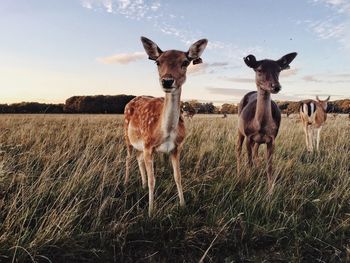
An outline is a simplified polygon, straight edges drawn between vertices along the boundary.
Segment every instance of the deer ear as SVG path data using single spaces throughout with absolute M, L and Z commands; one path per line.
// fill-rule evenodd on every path
M 317 94 L 316 96 L 316 100 L 319 101 L 321 100 L 319 98 Z
M 142 36 L 141 39 L 143 46 L 145 50 L 148 55 L 150 60 L 156 60 L 163 52 L 154 42 L 147 38 Z
M 281 68 L 281 70 L 289 69 L 290 67 L 289 65 L 294 59 L 297 55 L 297 53 L 295 52 L 291 53 L 290 53 L 284 56 L 278 60 L 276 61 L 279 65 Z
M 258 60 L 257 62 L 255 56 L 250 54 L 251 55 L 247 55 L 249 56 L 243 58 L 244 61 L 247 66 L 251 68 L 256 69 L 259 65 Z
M 199 40 L 190 46 L 189 51 L 188 49 L 187 55 L 191 61 L 192 60 L 193 60 L 193 64 L 197 64 L 202 63 L 202 59 L 201 61 L 200 57 L 202 54 L 207 45 L 208 41 L 207 39 L 202 39 L 200 40 Z

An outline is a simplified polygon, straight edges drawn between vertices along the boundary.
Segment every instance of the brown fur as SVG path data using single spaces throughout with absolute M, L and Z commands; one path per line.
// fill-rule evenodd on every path
M 272 156 L 274 149 L 275 139 L 278 133 L 281 119 L 281 113 L 276 103 L 271 100 L 271 93 L 278 93 L 281 88 L 279 81 L 279 74 L 281 70 L 289 68 L 289 64 L 295 57 L 297 53 L 291 53 L 276 61 L 270 60 L 265 60 L 257 61 L 253 55 L 250 55 L 244 59 L 247 66 L 253 68 L 256 73 L 256 79 L 257 91 L 250 92 L 245 95 L 240 102 L 238 111 L 239 117 L 236 155 L 237 161 L 237 173 L 240 174 L 240 157 L 244 140 L 246 139 L 246 143 L 249 165 L 251 165 L 253 157 L 257 162 L 258 156 L 258 152 L 260 144 L 267 144 L 266 152 L 267 170 L 269 191 L 271 194 L 274 183 L 272 177 Z
M 151 216 L 153 210 L 154 196 L 155 180 L 153 164 L 154 154 L 157 151 L 170 153 L 171 161 L 173 168 L 174 178 L 177 188 L 181 207 L 185 205 L 181 181 L 180 162 L 179 163 L 181 147 L 185 137 L 185 129 L 183 117 L 181 116 L 180 105 L 181 90 L 186 78 L 186 70 L 191 61 L 199 61 L 200 56 L 207 44 L 207 40 L 203 39 L 198 41 L 191 46 L 188 52 L 173 50 L 163 52 L 154 42 L 142 36 L 141 40 L 146 52 L 151 60 L 155 60 L 158 67 L 159 79 L 162 87 L 165 94 L 165 98 L 156 98 L 144 96 L 137 97 L 128 103 L 125 109 L 125 117 L 124 130 L 127 149 L 125 184 L 128 182 L 132 149 L 136 149 L 136 155 L 144 189 L 147 181 L 149 190 L 149 216 Z

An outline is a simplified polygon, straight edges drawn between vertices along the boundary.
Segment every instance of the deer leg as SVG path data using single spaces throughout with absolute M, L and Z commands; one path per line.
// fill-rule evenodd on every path
M 180 155 L 180 149 L 175 149 L 171 154 L 171 160 L 173 168 L 174 178 L 175 182 L 177 187 L 180 204 L 180 206 L 185 206 L 185 202 L 184 199 L 182 186 L 181 181 L 181 180 L 180 161 L 179 163 Z
M 306 142 L 307 150 L 309 151 L 310 148 L 309 143 L 309 138 L 308 129 L 308 125 L 306 125 L 308 124 L 304 125 L 304 130 Z
M 133 148 L 131 144 L 129 142 L 127 138 L 127 149 L 126 166 L 125 177 L 124 181 L 124 185 L 126 185 L 127 184 L 129 180 L 130 164 L 132 156 L 131 157 L 132 153 L 132 148 Z
M 259 164 L 259 162 L 258 153 L 260 144 L 256 143 L 255 143 L 253 147 L 253 158 L 256 166 L 260 165 Z
M 138 151 L 136 155 L 140 172 L 142 181 L 142 188 L 145 189 L 147 185 L 146 173 L 143 152 L 139 151 Z
M 154 203 L 154 196 L 155 180 L 153 162 L 153 151 L 150 149 L 145 149 L 143 153 L 144 157 L 144 160 L 147 173 L 148 180 L 149 196 L 149 208 L 148 212 L 150 217 L 151 217 L 153 211 Z
M 237 170 L 237 174 L 239 177 L 240 173 L 240 161 L 242 149 L 242 145 L 244 141 L 245 138 L 243 134 L 238 131 L 238 134 L 236 144 L 236 154 Z
M 317 130 L 317 151 L 319 151 L 320 136 L 321 131 L 322 127 L 319 127 Z
M 274 182 L 272 174 L 273 170 L 272 163 L 272 157 L 274 150 L 274 143 L 273 141 L 268 143 L 267 142 L 266 153 L 267 168 L 268 184 L 269 194 L 271 194 L 273 190 L 274 186 Z
M 248 163 L 251 167 L 252 163 L 252 147 L 254 142 L 250 139 L 252 138 L 247 137 L 246 144 L 247 151 L 248 157 Z
M 313 138 L 313 128 L 311 126 L 309 127 L 308 128 L 309 144 L 309 146 L 308 150 L 312 152 L 313 150 L 313 145 L 314 147 L 313 143 L 314 145 Z

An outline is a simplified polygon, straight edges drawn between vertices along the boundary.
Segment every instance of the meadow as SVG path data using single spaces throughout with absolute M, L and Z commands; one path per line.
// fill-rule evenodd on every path
M 0 262 L 248 262 L 344 262 L 350 259 L 350 122 L 346 116 L 329 117 L 322 132 L 321 152 L 312 154 L 307 152 L 302 127 L 297 117 L 283 118 L 274 156 L 274 168 L 276 183 L 273 194 L 268 195 L 264 161 L 257 167 L 244 167 L 242 177 L 236 175 L 235 149 L 237 116 L 231 114 L 226 120 L 217 115 L 203 116 L 196 115 L 192 120 L 186 120 L 187 134 L 181 158 L 181 165 L 186 208 L 180 208 L 168 155 L 158 154 L 155 163 L 156 186 L 155 197 L 155 214 L 148 218 L 148 191 L 142 189 L 136 158 L 132 164 L 130 184 L 123 186 L 126 151 L 123 134 L 123 118 L 119 115 L 0 115 Z M 262 157 L 265 147 L 260 147 Z

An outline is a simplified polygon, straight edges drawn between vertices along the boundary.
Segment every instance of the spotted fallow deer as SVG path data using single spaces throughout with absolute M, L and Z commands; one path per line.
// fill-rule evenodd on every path
M 159 79 L 162 88 L 165 93 L 165 98 L 156 98 L 143 96 L 137 97 L 132 100 L 126 105 L 124 114 L 125 118 L 124 128 L 127 147 L 125 185 L 129 179 L 129 172 L 132 150 L 136 149 L 136 155 L 141 175 L 143 189 L 146 187 L 146 172 L 149 191 L 149 216 L 151 216 L 154 205 L 154 196 L 155 180 L 153 164 L 154 153 L 159 152 L 170 153 L 173 169 L 175 182 L 177 187 L 180 205 L 184 207 L 185 203 L 181 182 L 180 163 L 179 164 L 180 153 L 185 136 L 185 129 L 183 117 L 181 116 L 180 99 L 182 86 L 186 79 L 186 70 L 190 63 L 197 64 L 203 62 L 200 57 L 206 46 L 208 41 L 206 39 L 202 39 L 192 44 L 187 52 L 175 50 L 162 51 L 154 42 L 144 37 L 141 37 L 142 44 L 151 61 L 153 59 L 158 67 Z
M 327 108 L 327 104 L 330 98 L 330 96 L 325 100 L 320 100 L 318 96 L 316 96 L 316 100 L 306 100 L 302 101 L 300 107 L 299 112 L 302 122 L 304 128 L 307 150 L 311 152 L 314 150 L 315 145 L 318 152 L 319 149 L 320 137 L 320 133 L 322 128 L 327 118 L 327 114 L 326 112 Z M 316 142 L 315 139 L 314 133 L 317 133 L 316 138 Z
M 255 75 L 257 90 L 247 93 L 240 102 L 238 112 L 239 117 L 238 124 L 238 133 L 236 150 L 237 166 L 237 173 L 240 174 L 240 168 L 242 145 L 246 138 L 246 146 L 248 154 L 248 163 L 252 166 L 252 152 L 253 157 L 257 162 L 258 151 L 260 144 L 267 144 L 266 153 L 268 184 L 270 194 L 274 184 L 272 178 L 272 156 L 274 149 L 275 139 L 278 133 L 281 119 L 281 113 L 276 103 L 271 100 L 271 93 L 276 94 L 281 90 L 281 86 L 279 82 L 279 75 L 282 70 L 289 69 L 289 64 L 296 58 L 297 53 L 290 53 L 276 61 L 266 59 L 257 61 L 254 55 L 249 55 L 244 58 L 244 63 L 255 71 Z

